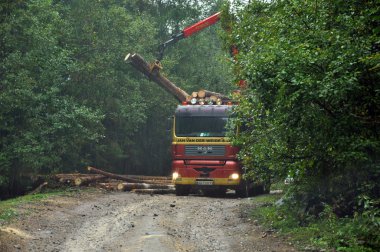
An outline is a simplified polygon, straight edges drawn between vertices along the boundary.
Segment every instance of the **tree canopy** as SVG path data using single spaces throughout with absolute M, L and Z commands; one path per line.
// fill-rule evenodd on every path
M 89 164 L 115 172 L 124 173 L 166 175 L 170 173 L 170 142 L 166 132 L 167 118 L 174 112 L 176 100 L 148 80 L 123 61 L 127 53 L 136 52 L 153 61 L 157 55 L 159 45 L 180 29 L 212 13 L 221 3 L 206 1 L 164 1 L 148 0 L 62 1 L 58 0 L 26 1 L 2 1 L 0 5 L 0 54 L 0 80 L 0 185 L 3 197 L 26 190 L 23 179 L 37 174 L 80 171 Z M 221 60 L 224 54 L 215 30 L 219 28 L 214 26 L 190 41 L 185 41 L 167 50 L 163 63 L 165 67 L 164 71 L 183 89 L 191 91 L 215 86 L 222 90 L 228 89 L 230 77 L 227 65 Z M 204 64 L 205 60 L 213 64 Z
M 297 210 L 301 219 L 308 215 L 318 215 L 328 204 L 338 216 L 351 216 L 358 212 L 372 209 L 371 216 L 377 216 L 377 221 L 373 220 L 373 228 L 377 226 L 379 215 L 378 211 L 380 191 L 380 143 L 379 139 L 380 79 L 380 50 L 379 22 L 380 6 L 378 1 L 284 1 L 252 1 L 234 15 L 224 19 L 232 26 L 232 33 L 225 36 L 226 45 L 236 44 L 239 49 L 239 54 L 234 66 L 237 79 L 246 79 L 248 88 L 243 91 L 236 111 L 240 125 L 244 125 L 244 131 L 233 140 L 241 147 L 240 157 L 248 172 L 248 176 L 260 180 L 283 179 L 287 176 L 291 177 L 294 181 L 291 187 L 292 192 L 288 198 Z

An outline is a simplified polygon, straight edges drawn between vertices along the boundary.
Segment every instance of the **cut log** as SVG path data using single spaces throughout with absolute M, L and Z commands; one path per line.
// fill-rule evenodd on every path
M 192 97 L 193 98 L 197 98 L 198 96 L 198 92 L 192 92 L 191 98 Z
M 155 82 L 176 98 L 180 102 L 184 102 L 189 95 L 189 94 L 177 86 L 165 77 L 160 73 L 160 69 L 159 62 L 156 61 L 155 63 L 151 65 L 147 62 L 140 55 L 136 54 L 129 54 L 125 57 L 125 61 L 130 63 L 133 67 L 142 73 L 146 76 L 151 80 Z
M 201 89 L 203 90 L 199 90 L 198 93 L 198 97 L 201 98 L 205 98 L 206 97 L 206 93 L 205 90 Z
M 117 185 L 117 189 L 120 191 L 130 191 L 136 189 L 174 189 L 174 187 L 173 185 L 157 184 L 137 183 L 120 183 Z
M 113 190 L 111 191 L 117 190 L 117 187 L 118 183 L 116 182 L 111 182 L 109 183 L 97 183 L 97 186 L 103 189 L 108 190 Z
M 131 191 L 137 193 L 142 194 L 170 194 L 175 193 L 175 189 L 174 188 L 172 189 L 135 189 Z
M 168 185 L 172 184 L 172 180 L 141 180 L 141 182 L 149 184 L 155 184 L 160 185 L 158 184 Z
M 103 175 L 100 175 L 96 176 L 80 176 L 76 178 L 75 177 L 74 184 L 76 186 L 84 186 L 94 182 L 96 182 L 104 180 L 106 177 Z
M 140 180 L 164 180 L 169 181 L 173 178 L 169 176 L 170 177 L 164 176 L 152 176 L 136 175 L 126 175 L 126 177 Z
M 227 96 L 223 94 L 219 93 L 206 90 L 200 90 L 198 93 L 199 96 L 199 92 L 204 92 L 204 97 L 208 97 L 215 96 L 218 98 L 220 98 L 225 101 L 230 101 L 231 99 Z
M 217 101 L 218 97 L 214 95 L 212 95 L 208 98 L 215 103 Z
M 88 171 L 100 174 L 105 176 L 111 178 L 128 182 L 137 183 L 141 182 L 141 180 L 140 180 L 129 178 L 125 176 L 120 175 L 107 172 L 101 170 L 93 167 L 88 166 L 87 169 Z
M 27 193 L 31 195 L 35 194 L 40 193 L 42 189 L 48 185 L 48 182 L 45 182 L 39 185 L 39 186 L 29 193 Z

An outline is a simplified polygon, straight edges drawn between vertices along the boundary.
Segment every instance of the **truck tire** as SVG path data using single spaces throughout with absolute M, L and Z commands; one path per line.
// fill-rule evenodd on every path
M 244 181 L 240 187 L 235 190 L 235 192 L 236 196 L 244 198 L 247 197 L 251 197 L 260 195 L 264 194 L 269 193 L 269 186 L 264 185 L 260 184 L 261 185 L 254 184 L 254 182 L 248 182 Z
M 177 185 L 175 186 L 176 196 L 185 196 L 189 195 L 190 191 L 191 188 L 189 186 L 183 185 Z

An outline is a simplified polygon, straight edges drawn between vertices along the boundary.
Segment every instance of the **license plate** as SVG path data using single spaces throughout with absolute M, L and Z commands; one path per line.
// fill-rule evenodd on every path
M 199 185 L 213 185 L 213 181 L 196 181 L 196 184 Z

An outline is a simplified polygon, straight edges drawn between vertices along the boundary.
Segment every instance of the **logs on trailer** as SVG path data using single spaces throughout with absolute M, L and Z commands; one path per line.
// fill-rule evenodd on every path
M 159 70 L 161 69 L 159 62 L 157 62 L 150 64 L 143 59 L 140 55 L 136 54 L 129 54 L 125 57 L 125 61 L 130 63 L 133 67 L 142 73 L 150 79 L 158 84 L 163 88 L 169 93 L 171 94 L 180 102 L 186 101 L 186 99 L 189 95 L 189 94 L 177 86 L 161 74 Z

